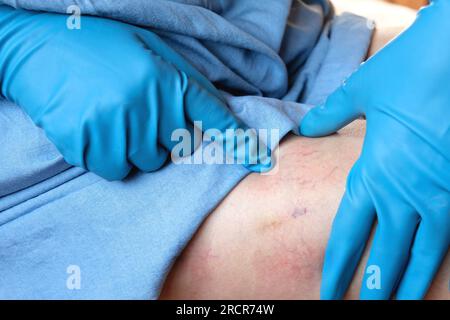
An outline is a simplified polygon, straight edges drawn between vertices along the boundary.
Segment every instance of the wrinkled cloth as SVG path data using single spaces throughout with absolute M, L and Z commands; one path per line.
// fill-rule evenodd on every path
M 156 299 L 171 266 L 205 218 L 249 171 L 240 165 L 179 165 L 171 163 L 158 172 L 146 174 L 136 172 L 123 181 L 107 182 L 94 174 L 66 164 L 56 149 L 18 106 L 1 99 L 0 104 L 0 284 L 0 298 L 91 299 Z M 348 14 L 336 17 L 327 1 L 202 1 L 198 0 L 160 1 L 129 0 L 115 1 L 22 1 L 2 0 L 1 3 L 29 9 L 64 13 L 69 5 L 78 4 L 82 13 L 116 19 L 148 28 L 158 34 L 222 90 L 232 111 L 250 127 L 279 130 L 280 138 L 296 128 L 311 105 L 323 102 L 359 64 L 366 55 L 372 32 L 363 18 Z M 78 266 L 80 273 L 80 289 L 73 289 L 67 284 L 72 266 Z M 278 140 L 270 145 L 275 149 Z

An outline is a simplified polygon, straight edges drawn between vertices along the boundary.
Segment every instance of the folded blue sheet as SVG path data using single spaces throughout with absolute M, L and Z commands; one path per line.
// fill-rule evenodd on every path
M 18 107 L 4 100 L 0 101 L 0 298 L 90 299 L 155 299 L 172 264 L 205 218 L 238 182 L 249 173 L 244 167 L 237 165 L 168 165 L 158 172 L 144 174 L 136 172 L 122 182 L 108 182 L 93 174 L 66 164 L 59 153 L 43 134 Z M 27 9 L 65 13 L 68 5 L 77 4 L 83 13 L 115 19 L 149 28 L 161 36 L 221 89 L 226 96 L 231 110 L 252 128 L 280 129 L 281 137 L 296 129 L 302 117 L 312 105 L 322 102 L 359 64 L 366 54 L 372 33 L 364 18 L 348 14 L 335 17 L 331 6 L 326 0 L 277 1 L 133 0 L 96 1 L 80 0 L 41 1 L 25 0 L 0 0 L 4 4 Z M 80 290 L 67 287 L 69 266 L 78 266 L 81 273 Z

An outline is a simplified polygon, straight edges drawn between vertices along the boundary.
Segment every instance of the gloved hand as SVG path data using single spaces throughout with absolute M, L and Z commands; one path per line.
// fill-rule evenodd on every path
M 223 98 L 210 82 L 150 31 L 115 21 L 86 16 L 82 17 L 81 29 L 69 30 L 66 24 L 67 16 L 54 14 L 27 12 L 0 5 L 0 82 L 2 95 L 25 110 L 34 122 L 44 130 L 48 137 L 56 146 L 68 163 L 85 168 L 109 180 L 123 179 L 133 166 L 147 172 L 161 167 L 178 141 L 171 141 L 171 134 L 177 129 L 194 130 L 193 121 L 202 121 L 202 130 L 214 128 L 224 133 L 226 129 L 234 129 L 245 127 L 229 111 Z M 259 171 L 261 167 L 248 157 L 245 163 L 249 169 Z M 257 141 L 252 139 L 247 147 L 254 151 Z
M 361 290 L 361 299 L 387 299 L 395 295 L 399 299 L 418 299 L 423 297 L 448 250 L 450 242 L 450 21 L 450 1 L 433 1 L 430 6 L 420 11 L 414 24 L 396 39 L 365 63 L 336 91 L 328 98 L 324 106 L 317 107 L 308 113 L 301 124 L 300 131 L 303 135 L 313 137 L 331 134 L 361 116 L 365 116 L 367 120 L 367 129 L 362 153 L 348 176 L 346 191 L 334 221 L 325 257 L 322 278 L 321 297 L 325 299 L 337 299 L 342 298 L 352 278 L 370 233 L 375 217 L 378 222 Z

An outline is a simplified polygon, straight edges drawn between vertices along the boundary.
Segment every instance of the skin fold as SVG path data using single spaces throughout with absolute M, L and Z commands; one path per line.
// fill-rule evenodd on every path
M 282 142 L 279 151 L 278 174 L 265 176 L 251 174 L 239 184 L 206 220 L 177 261 L 169 274 L 161 295 L 160 299 L 318 299 L 319 295 L 323 258 L 332 222 L 343 193 L 348 172 L 360 153 L 365 131 L 365 122 L 360 119 L 333 136 L 317 139 L 289 136 Z M 377 21 L 377 26 L 369 54 L 373 54 L 414 20 L 415 14 L 412 10 L 383 3 L 369 1 L 371 7 L 354 5 L 353 11 Z M 450 275 L 450 256 L 448 253 L 426 298 L 433 299 L 450 299 L 449 285 Z M 346 297 L 350 299 L 357 299 L 367 258 L 367 247 Z M 338 12 L 348 10 L 353 0 L 335 1 Z

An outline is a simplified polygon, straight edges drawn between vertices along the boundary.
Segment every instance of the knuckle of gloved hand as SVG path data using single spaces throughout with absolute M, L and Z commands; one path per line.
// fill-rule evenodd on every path
M 156 82 L 164 85 L 163 79 L 171 77 L 175 72 L 175 67 L 169 63 L 159 55 L 152 51 L 146 51 L 145 54 L 135 54 L 127 63 L 127 73 L 129 76 L 123 79 L 128 79 L 130 86 L 139 86 L 143 87 L 147 84 Z
M 100 121 L 104 119 L 109 121 L 113 120 L 117 121 L 126 119 L 127 115 L 140 105 L 144 105 L 140 101 L 144 100 L 146 93 L 137 82 L 135 85 L 119 81 L 116 85 L 111 86 L 103 96 L 101 100 L 93 103 L 89 111 L 91 116 L 94 121 Z M 114 128 L 116 131 L 118 128 Z
M 152 53 L 149 57 L 147 54 L 143 55 L 136 55 L 129 63 L 128 71 L 131 76 L 130 78 L 135 84 L 146 83 L 150 79 L 155 78 L 159 78 L 161 74 L 161 65 L 163 62 L 162 58 Z
M 450 233 L 450 206 L 443 206 L 437 205 L 432 208 L 428 207 L 428 209 L 432 209 L 425 215 L 421 213 L 421 218 L 424 222 L 429 223 L 434 226 L 434 228 L 439 230 L 444 233 Z
M 109 181 L 116 181 L 125 179 L 128 175 L 131 169 L 127 167 L 124 163 L 125 162 L 118 161 L 116 162 L 112 162 L 108 165 L 106 167 L 103 161 L 102 163 L 102 167 L 98 168 L 93 163 L 91 166 L 90 171 L 91 171 L 105 179 Z

